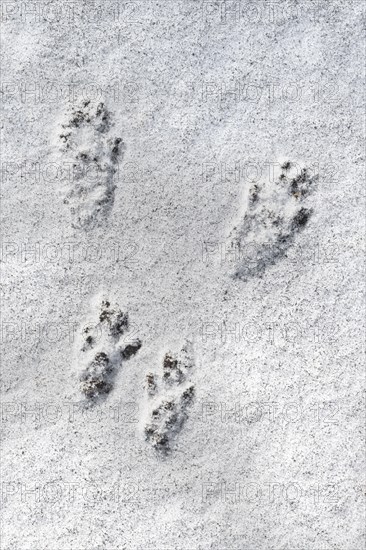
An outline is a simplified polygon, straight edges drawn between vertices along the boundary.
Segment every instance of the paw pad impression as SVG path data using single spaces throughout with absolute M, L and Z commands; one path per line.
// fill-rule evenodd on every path
M 317 176 L 311 176 L 307 169 L 296 170 L 291 162 L 286 162 L 281 167 L 280 174 L 271 182 L 253 185 L 249 191 L 246 211 L 243 218 L 231 235 L 232 241 L 231 246 L 235 249 L 237 261 L 235 276 L 240 279 L 247 280 L 252 277 L 261 276 L 265 270 L 283 256 L 292 244 L 296 235 L 305 228 L 313 212 L 312 208 L 308 206 L 307 199 L 314 189 Z
M 80 376 L 80 389 L 87 399 L 94 400 L 109 393 L 113 388 L 115 376 L 123 361 L 135 355 L 142 345 L 140 339 L 134 339 L 123 346 L 121 340 L 129 328 L 129 322 L 128 315 L 120 310 L 118 306 L 112 307 L 109 301 L 105 300 L 101 302 L 96 323 L 90 327 L 85 327 L 82 334 L 82 343 L 79 355 L 79 362 L 82 368 Z
M 192 369 L 194 365 L 191 350 L 191 346 L 188 342 L 177 355 L 168 351 L 163 358 L 162 372 L 160 376 L 150 372 L 146 376 L 145 387 L 147 394 L 149 412 L 147 421 L 144 428 L 145 439 L 159 452 L 166 454 L 171 450 L 172 442 L 181 430 L 188 416 L 188 411 L 194 397 L 195 390 L 191 380 Z
M 59 138 L 65 158 L 69 158 L 73 168 L 68 173 L 68 189 L 64 201 L 70 207 L 73 227 L 78 228 L 88 229 L 101 225 L 108 215 L 114 203 L 115 188 L 118 175 L 118 162 L 124 150 L 124 145 L 121 137 L 113 137 L 110 132 L 113 126 L 111 114 L 103 103 L 95 105 L 89 100 L 83 102 L 80 107 L 73 110 L 68 120 L 63 124 Z

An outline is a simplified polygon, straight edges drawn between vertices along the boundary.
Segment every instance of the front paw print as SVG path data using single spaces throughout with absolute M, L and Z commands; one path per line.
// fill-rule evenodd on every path
M 125 345 L 121 345 L 121 338 L 129 329 L 128 314 L 121 311 L 118 306 L 112 307 L 109 301 L 103 300 L 101 304 L 96 324 L 83 330 L 81 347 L 79 355 L 82 368 L 80 376 L 80 390 L 89 401 L 94 401 L 110 392 L 113 388 L 116 375 L 123 362 L 136 354 L 142 345 L 140 339 L 134 339 Z

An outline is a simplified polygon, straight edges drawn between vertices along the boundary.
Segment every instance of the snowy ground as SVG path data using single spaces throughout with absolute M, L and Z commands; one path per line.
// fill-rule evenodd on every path
M 57 2 L 5 2 L 2 8 L 3 71 L 1 296 L 2 300 L 2 549 L 11 550 L 169 550 L 362 550 L 365 546 L 364 406 L 363 305 L 364 250 L 363 47 L 364 4 L 360 1 L 240 1 L 164 0 Z

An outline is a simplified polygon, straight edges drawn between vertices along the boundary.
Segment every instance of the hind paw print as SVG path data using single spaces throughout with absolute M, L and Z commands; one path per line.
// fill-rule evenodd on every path
M 277 179 L 267 184 L 256 184 L 249 190 L 249 194 L 246 212 L 240 225 L 234 229 L 232 236 L 232 247 L 236 250 L 237 268 L 234 275 L 238 278 L 245 280 L 256 276 L 260 277 L 267 268 L 283 256 L 294 241 L 296 234 L 303 230 L 307 224 L 313 212 L 307 205 L 306 199 L 311 194 L 318 176 L 311 176 L 308 170 L 304 167 L 299 173 L 291 162 L 286 162 L 281 167 L 281 171 Z
M 195 391 L 193 385 L 190 381 L 193 362 L 190 345 L 186 344 L 178 354 L 167 352 L 163 360 L 163 371 L 161 377 L 151 373 L 147 373 L 145 387 L 147 394 L 149 412 L 147 422 L 144 428 L 145 439 L 159 452 L 166 454 L 170 452 L 172 443 L 181 430 L 188 416 L 188 410 L 193 400 Z
M 115 377 L 123 361 L 135 355 L 142 345 L 139 339 L 133 340 L 126 345 L 121 345 L 121 339 L 129 328 L 128 315 L 116 307 L 112 308 L 110 302 L 102 300 L 97 322 L 91 327 L 84 328 L 82 335 L 82 342 L 79 357 L 79 361 L 83 368 L 80 377 L 80 389 L 87 399 L 93 401 L 110 392 L 113 388 Z
M 65 155 L 69 156 L 73 166 L 69 179 L 70 187 L 63 202 L 70 207 L 73 227 L 87 229 L 100 225 L 107 217 L 114 204 L 115 183 L 118 172 L 118 161 L 124 150 L 124 145 L 121 138 L 109 136 L 112 125 L 111 115 L 103 103 L 93 106 L 89 100 L 84 102 L 79 108 L 72 111 L 70 118 L 62 127 L 62 131 L 59 137 L 61 141 L 61 148 Z

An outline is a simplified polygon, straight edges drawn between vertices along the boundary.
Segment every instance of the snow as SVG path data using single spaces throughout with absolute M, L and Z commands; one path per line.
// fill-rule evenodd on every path
M 361 550 L 365 545 L 364 410 L 364 375 L 363 360 L 364 306 L 361 283 L 364 277 L 364 169 L 362 87 L 364 83 L 362 44 L 363 3 L 357 0 L 250 2 L 137 0 L 133 2 L 57 2 L 5 2 L 2 13 L 3 67 L 1 308 L 2 312 L 2 547 L 7 550 L 138 550 Z M 96 372 L 108 383 L 108 393 L 83 392 L 83 375 L 94 384 Z M 97 354 L 106 354 L 114 367 L 101 372 L 93 362 Z M 86 326 L 93 332 L 97 347 L 83 350 Z M 306 194 L 291 185 L 305 167 Z M 127 315 L 128 325 L 116 336 L 114 329 L 119 313 Z M 109 303 L 111 324 L 100 319 L 104 301 Z M 168 453 L 155 443 L 162 434 L 169 437 Z M 166 356 L 178 362 L 168 382 Z M 147 388 L 149 373 L 155 377 L 157 394 Z M 310 213 L 299 229 L 299 210 Z M 142 342 L 127 358 L 124 352 L 135 342 Z M 193 386 L 189 404 L 182 395 Z M 277 244 L 284 235 L 289 236 L 284 247 Z M 260 192 L 250 207 L 256 185 Z

